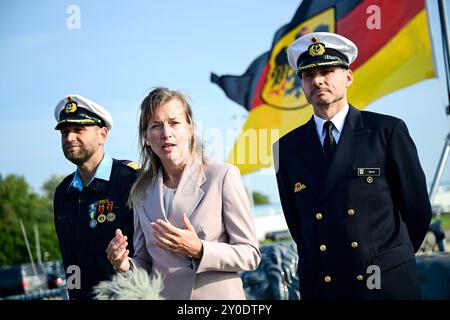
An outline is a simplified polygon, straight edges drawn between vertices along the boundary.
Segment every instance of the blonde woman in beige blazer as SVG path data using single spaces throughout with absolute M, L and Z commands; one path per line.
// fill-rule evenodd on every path
M 118 229 L 107 250 L 107 257 L 117 271 L 125 272 L 134 267 L 143 267 L 152 275 L 161 274 L 164 286 L 162 296 L 167 299 L 246 299 L 239 272 L 256 269 L 261 259 L 247 195 L 243 186 L 239 170 L 233 165 L 208 163 L 204 160 L 201 145 L 196 141 L 191 108 L 183 94 L 163 88 L 156 88 L 142 101 L 139 130 L 139 141 L 141 149 L 142 171 L 131 192 L 130 198 L 133 202 L 135 231 L 133 242 L 135 250 L 133 258 L 128 257 L 128 238 Z

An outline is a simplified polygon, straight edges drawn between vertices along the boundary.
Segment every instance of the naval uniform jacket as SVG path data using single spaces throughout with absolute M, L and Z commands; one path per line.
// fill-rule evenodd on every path
M 325 158 L 313 119 L 282 137 L 274 146 L 276 176 L 283 210 L 290 231 L 297 245 L 299 257 L 298 271 L 302 299 L 410 299 L 421 298 L 415 266 L 415 253 L 419 248 L 427 231 L 431 217 L 431 207 L 429 202 L 424 174 L 420 164 L 415 146 L 403 121 L 394 117 L 358 110 L 350 106 L 336 151 L 329 164 Z M 375 276 L 377 272 L 371 264 L 380 268 L 381 289 L 369 289 L 367 284 L 376 285 Z
M 120 228 L 131 240 L 133 236 L 133 211 L 126 205 L 131 187 L 137 177 L 138 171 L 127 161 L 113 159 L 111 173 L 109 181 L 95 178 L 91 183 L 80 191 L 71 185 L 74 173 L 65 178 L 56 189 L 54 200 L 54 210 L 55 226 L 59 241 L 64 267 L 68 278 L 75 275 L 75 270 L 68 266 L 79 266 L 81 276 L 81 288 L 69 290 L 70 299 L 92 299 L 92 287 L 104 280 L 109 280 L 115 272 L 106 255 L 106 249 L 110 241 L 114 238 L 116 229 Z M 100 200 L 111 200 L 113 206 L 112 211 L 115 216 L 113 221 L 99 222 L 100 210 L 99 206 L 102 202 L 105 217 L 110 211 L 106 202 Z M 90 227 L 91 219 L 92 205 L 96 206 L 94 219 L 98 221 L 95 227 Z M 134 251 L 130 240 L 128 247 L 131 257 Z M 72 281 L 67 281 L 68 284 L 75 283 Z

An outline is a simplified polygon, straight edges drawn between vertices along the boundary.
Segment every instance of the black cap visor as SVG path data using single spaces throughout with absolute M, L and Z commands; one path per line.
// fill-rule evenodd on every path
M 59 130 L 63 125 L 97 125 L 101 127 L 106 127 L 105 122 L 93 113 L 83 108 L 79 107 L 74 113 L 66 113 L 64 109 L 61 111 L 58 124 L 56 125 L 55 130 Z
M 68 125 L 82 125 L 84 126 L 97 125 L 101 127 L 106 127 L 100 120 L 100 122 L 88 119 L 66 119 L 59 121 L 57 125 L 55 126 L 55 130 L 60 130 L 63 126 Z
M 307 70 L 314 68 L 332 66 L 340 66 L 348 69 L 349 63 L 347 57 L 338 51 L 330 48 L 326 48 L 324 54 L 321 55 L 311 56 L 308 51 L 304 53 L 298 58 L 297 63 L 298 67 L 296 72 L 301 79 L 301 72 Z

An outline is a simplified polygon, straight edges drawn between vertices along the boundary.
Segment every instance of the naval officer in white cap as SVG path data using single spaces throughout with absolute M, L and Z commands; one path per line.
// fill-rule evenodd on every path
M 55 225 L 65 269 L 67 273 L 69 295 L 71 299 L 89 299 L 93 297 L 91 290 L 98 282 L 109 279 L 115 272 L 106 257 L 105 252 L 110 238 L 114 236 L 116 229 L 125 230 L 130 237 L 129 254 L 133 253 L 132 239 L 133 235 L 133 212 L 126 204 L 131 187 L 137 176 L 137 165 L 131 161 L 114 159 L 104 152 L 104 146 L 110 129 L 112 129 L 113 121 L 109 112 L 102 106 L 80 95 L 72 94 L 62 99 L 57 105 L 54 112 L 57 123 L 55 129 L 61 132 L 62 149 L 66 158 L 77 166 L 76 171 L 64 179 L 56 190 L 54 200 L 54 211 Z M 75 270 L 68 266 L 75 266 L 79 268 Z
M 288 62 L 300 78 L 307 101 L 312 104 L 314 114 L 308 122 L 285 135 L 274 146 L 274 156 L 278 187 L 284 213 L 290 232 L 297 245 L 299 257 L 298 271 L 301 299 L 417 299 L 421 297 L 415 263 L 415 253 L 419 248 L 426 234 L 431 218 L 431 210 L 424 174 L 420 164 L 415 146 L 403 121 L 393 117 L 359 110 L 348 104 L 347 91 L 353 81 L 353 74 L 350 68 L 357 56 L 357 47 L 352 41 L 334 33 L 317 32 L 305 35 L 297 39 L 287 49 Z

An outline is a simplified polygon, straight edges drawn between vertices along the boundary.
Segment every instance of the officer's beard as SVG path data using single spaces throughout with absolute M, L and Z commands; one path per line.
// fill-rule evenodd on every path
M 79 146 L 74 148 L 70 148 L 70 146 L 64 146 L 63 148 L 63 152 L 66 158 L 70 161 L 76 165 L 80 165 L 85 163 L 86 162 L 94 155 L 95 151 L 95 150 L 84 145 Z
M 337 102 L 343 99 L 344 97 L 344 95 L 338 96 L 332 95 L 331 97 L 327 98 L 314 98 L 311 96 L 307 96 L 305 95 L 307 102 L 317 107 L 325 107 Z

